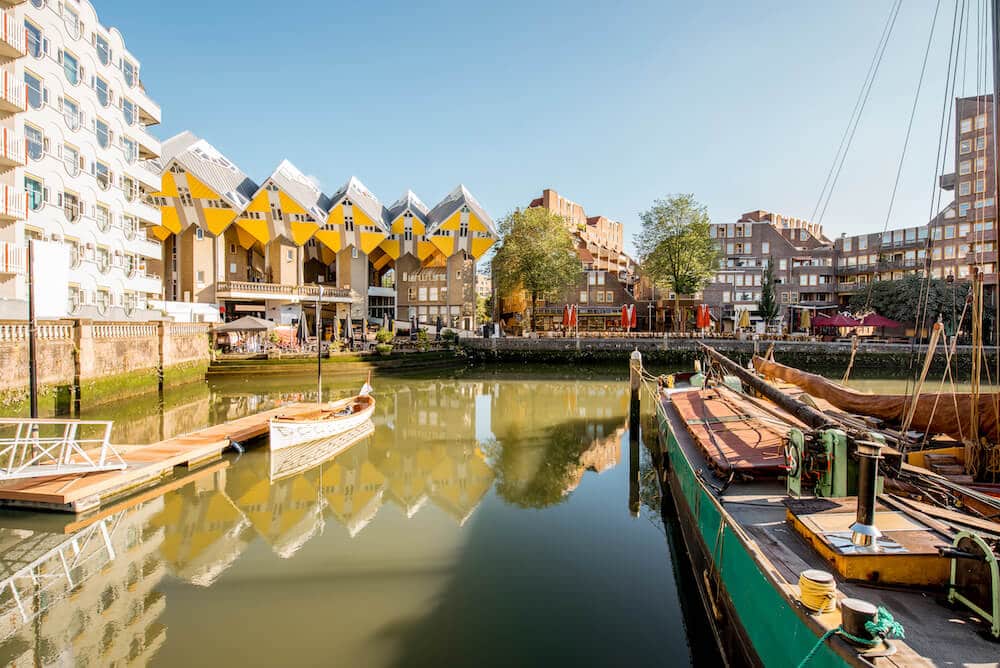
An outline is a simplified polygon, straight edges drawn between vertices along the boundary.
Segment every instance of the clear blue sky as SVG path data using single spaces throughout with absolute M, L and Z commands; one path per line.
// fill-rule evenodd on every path
M 410 187 L 430 205 L 463 181 L 496 219 L 551 187 L 598 213 L 624 221 L 628 240 L 638 228 L 638 216 L 657 196 L 693 191 L 717 221 L 731 221 L 743 211 L 762 208 L 802 217 L 811 215 L 890 7 L 889 1 L 672 3 L 664 1 L 612 3 L 582 1 L 485 3 L 445 1 L 430 9 L 410 2 L 178 0 L 137 6 L 133 0 L 102 0 L 97 3 L 103 23 L 118 26 L 142 65 L 146 88 L 163 107 L 162 139 L 186 128 L 211 141 L 256 180 L 263 179 L 286 157 L 330 192 L 356 174 L 387 204 Z M 824 223 L 829 235 L 882 228 L 935 3 L 924 1 L 904 4 L 867 110 Z M 892 225 L 924 224 L 929 210 L 953 0 L 945 0 Z

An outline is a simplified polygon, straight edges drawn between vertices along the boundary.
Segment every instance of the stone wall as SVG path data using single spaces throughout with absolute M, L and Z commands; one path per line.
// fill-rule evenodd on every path
M 37 333 L 37 355 L 40 410 L 43 414 L 65 411 L 72 400 L 90 405 L 121 397 L 158 389 L 162 382 L 177 382 L 202 378 L 210 360 L 209 325 L 196 323 L 96 323 L 86 320 L 39 322 Z M 28 397 L 28 326 L 24 323 L 2 323 L 0 327 L 0 405 L 6 412 L 25 410 Z
M 546 364 L 581 363 L 616 364 L 626 371 L 628 354 L 635 349 L 642 351 L 645 364 L 654 371 L 669 368 L 689 368 L 697 356 L 698 340 L 689 338 L 530 338 L 508 337 L 497 339 L 470 338 L 461 340 L 461 350 L 473 362 L 486 362 Z M 910 372 L 912 361 L 918 371 L 928 348 L 924 345 L 869 343 L 861 342 L 855 357 L 854 375 L 904 376 Z M 851 342 L 775 341 L 775 355 L 776 361 L 805 368 L 827 368 L 844 370 L 851 357 Z M 764 354 L 772 342 L 728 339 L 704 339 L 705 343 L 742 364 L 748 362 L 753 354 Z M 966 346 L 957 346 L 952 368 L 961 373 L 969 372 L 972 360 L 971 349 Z M 937 348 L 930 368 L 934 373 L 945 369 L 945 347 L 942 342 Z M 996 366 L 996 349 L 990 346 L 985 352 L 990 369 Z

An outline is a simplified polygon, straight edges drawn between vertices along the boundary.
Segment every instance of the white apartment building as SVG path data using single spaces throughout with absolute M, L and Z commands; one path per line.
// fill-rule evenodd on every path
M 159 191 L 160 179 L 156 166 L 149 163 L 160 155 L 160 143 L 147 129 L 161 121 L 160 108 L 147 94 L 141 82 L 139 61 L 128 51 L 118 29 L 101 26 L 92 3 L 82 0 L 29 0 L 25 2 L 0 1 L 3 11 L 0 27 L 0 57 L 5 58 L 0 81 L 0 261 L 0 318 L 24 318 L 26 311 L 26 240 L 35 238 L 36 305 L 44 317 L 81 317 L 113 320 L 150 319 L 149 301 L 162 298 L 161 245 L 146 232 L 161 221 L 159 209 L 147 203 L 147 194 Z

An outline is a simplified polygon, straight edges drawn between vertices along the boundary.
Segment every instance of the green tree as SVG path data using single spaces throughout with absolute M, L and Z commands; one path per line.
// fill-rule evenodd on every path
M 477 297 L 476 316 L 476 322 L 481 325 L 482 324 L 491 322 L 492 307 L 491 303 L 493 298 L 487 298 L 479 296 Z
M 535 329 L 536 304 L 539 297 L 550 293 L 563 292 L 578 281 L 582 273 L 582 265 L 577 255 L 573 239 L 562 217 L 542 208 L 534 207 L 521 211 L 516 211 L 502 220 L 499 227 L 501 241 L 493 259 L 492 278 L 500 294 L 506 297 L 520 290 L 524 290 L 530 295 L 531 311 L 531 329 Z
M 773 261 L 769 258 L 762 283 L 762 288 L 761 295 L 758 305 L 758 312 L 760 316 L 764 321 L 767 327 L 771 327 L 779 314 L 779 308 L 775 295 Z
M 718 253 L 710 234 L 710 219 L 706 207 L 697 202 L 692 194 L 676 194 L 663 199 L 656 199 L 651 208 L 640 214 L 642 229 L 635 239 L 643 270 L 657 286 L 669 289 L 675 293 L 675 318 L 679 329 L 683 330 L 684 322 L 680 307 L 680 294 L 688 295 L 696 293 L 708 283 L 718 267 Z

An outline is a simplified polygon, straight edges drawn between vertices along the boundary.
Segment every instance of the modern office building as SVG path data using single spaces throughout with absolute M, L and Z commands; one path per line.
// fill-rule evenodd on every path
M 165 141 L 160 165 L 161 185 L 153 200 L 160 209 L 162 222 L 151 230 L 163 243 L 164 286 L 167 301 L 205 305 L 229 318 L 253 314 L 285 323 L 295 319 L 321 301 L 324 318 L 381 320 L 387 317 L 471 329 L 475 323 L 475 263 L 498 238 L 493 221 L 464 185 L 457 188 L 431 209 L 410 191 L 387 208 L 359 179 L 353 177 L 329 197 L 286 159 L 260 184 L 255 183 L 208 142 L 186 132 Z
M 5 8 L 0 15 L 0 318 L 25 318 L 27 290 L 27 239 L 36 239 L 36 304 L 41 315 L 142 320 L 155 316 L 148 303 L 161 297 L 162 282 L 155 269 L 161 255 L 159 243 L 146 234 L 160 222 L 159 211 L 146 201 L 146 195 L 159 189 L 159 175 L 149 162 L 159 156 L 160 144 L 148 128 L 160 122 L 160 109 L 142 86 L 139 60 L 128 51 L 120 31 L 102 26 L 91 3 L 84 0 L 58 2 L 34 0 L 28 3 L 0 2 Z

